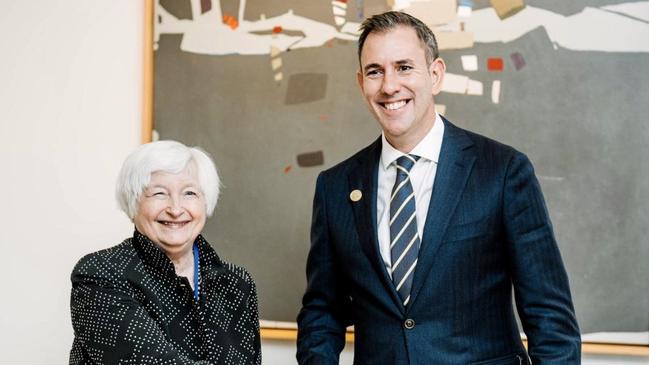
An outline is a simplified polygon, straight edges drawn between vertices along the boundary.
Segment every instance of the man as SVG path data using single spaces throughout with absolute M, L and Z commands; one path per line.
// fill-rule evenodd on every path
M 402 12 L 387 12 L 364 21 L 358 47 L 360 66 L 358 77 L 360 89 L 383 132 L 378 140 L 347 160 L 319 175 L 314 199 L 311 247 L 307 264 L 308 285 L 298 319 L 299 328 L 297 357 L 300 364 L 337 364 L 347 326 L 355 325 L 355 364 L 529 364 L 580 364 L 580 339 L 566 275 L 537 179 L 527 157 L 510 147 L 456 127 L 435 112 L 434 98 L 440 91 L 446 69 L 431 31 L 420 21 Z M 512 305 L 512 286 L 519 316 L 528 339 L 528 352 L 522 345 Z

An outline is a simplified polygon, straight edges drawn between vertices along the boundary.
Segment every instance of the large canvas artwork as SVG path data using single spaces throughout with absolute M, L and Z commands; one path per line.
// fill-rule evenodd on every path
M 649 1 L 469 0 L 310 0 L 154 0 L 154 124 L 156 139 L 174 139 L 206 149 L 215 159 L 224 183 L 221 201 L 204 232 L 222 258 L 247 267 L 256 279 L 260 300 L 260 314 L 266 326 L 295 321 L 305 284 L 305 262 L 308 249 L 312 197 L 318 172 L 336 164 L 378 138 L 380 131 L 364 104 L 356 83 L 358 26 L 366 16 L 393 9 L 412 13 L 435 29 L 448 72 L 442 94 L 436 98 L 438 111 L 456 124 L 511 145 L 527 154 L 534 164 L 544 192 L 570 279 L 577 315 L 585 340 L 649 344 L 649 52 Z

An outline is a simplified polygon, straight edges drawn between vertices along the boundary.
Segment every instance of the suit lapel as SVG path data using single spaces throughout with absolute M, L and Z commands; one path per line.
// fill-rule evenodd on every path
M 378 166 L 381 153 L 381 138 L 379 138 L 358 158 L 356 168 L 351 169 L 348 176 L 349 188 L 350 193 L 354 190 L 360 190 L 362 193 L 362 198 L 356 202 L 351 202 L 358 235 L 362 249 L 365 254 L 369 259 L 380 280 L 399 310 L 403 313 L 404 309 L 400 302 L 399 296 L 389 276 L 381 257 L 377 235 L 377 226 L 376 221 L 377 213 L 376 202 L 377 198 L 378 174 Z
M 471 148 L 473 143 L 464 131 L 454 126 L 444 118 L 445 129 L 431 200 L 429 206 L 422 239 L 417 266 L 414 275 L 410 303 L 414 303 L 431 269 L 435 256 L 448 225 L 462 194 L 476 158 Z

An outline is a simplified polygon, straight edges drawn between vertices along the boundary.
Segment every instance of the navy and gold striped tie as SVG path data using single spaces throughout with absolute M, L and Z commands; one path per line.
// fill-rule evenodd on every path
M 420 242 L 417 225 L 415 198 L 409 174 L 411 169 L 420 157 L 413 155 L 404 155 L 396 160 L 397 174 L 390 201 L 390 248 L 392 264 L 390 268 L 393 282 L 405 306 L 409 303 L 410 293 L 419 250 Z

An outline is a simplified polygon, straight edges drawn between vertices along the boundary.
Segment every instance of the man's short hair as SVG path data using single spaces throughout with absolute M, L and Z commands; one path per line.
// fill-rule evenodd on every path
M 372 33 L 379 33 L 388 31 L 398 26 L 405 26 L 410 27 L 415 30 L 418 37 L 424 46 L 427 62 L 430 66 L 431 62 L 440 56 L 436 40 L 432 31 L 428 26 L 418 19 L 406 13 L 397 11 L 390 11 L 381 14 L 375 15 L 365 20 L 360 26 L 361 34 L 358 41 L 358 51 L 359 65 L 363 47 L 367 37 Z

